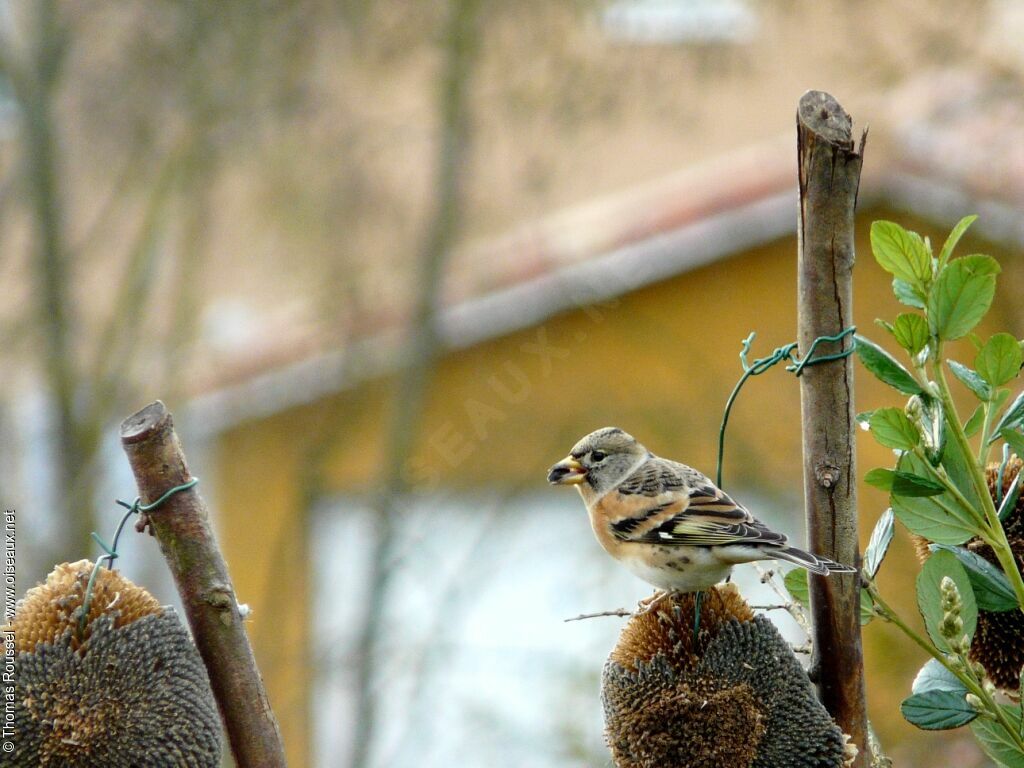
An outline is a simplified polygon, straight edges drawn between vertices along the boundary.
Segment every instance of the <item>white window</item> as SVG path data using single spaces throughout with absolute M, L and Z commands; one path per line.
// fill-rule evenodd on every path
M 396 523 L 391 564 L 393 572 L 384 611 L 385 631 L 376 653 L 377 731 L 372 752 L 374 766 L 444 768 L 456 765 L 519 768 L 558 768 L 607 763 L 599 696 L 600 672 L 625 620 L 613 617 L 565 623 L 567 617 L 623 607 L 631 609 L 654 590 L 633 577 L 599 549 L 577 495 L 546 492 L 499 501 L 465 495 L 421 498 L 408 502 Z M 312 700 L 315 766 L 334 766 L 343 761 L 352 739 L 354 647 L 365 612 L 374 516 L 359 498 L 342 498 L 323 505 L 314 515 L 312 530 L 314 691 Z M 752 602 L 775 602 L 749 566 L 736 570 L 742 589 Z
M 754 12 L 744 0 L 615 0 L 607 5 L 602 14 L 602 25 L 605 33 L 615 40 L 631 43 L 648 44 L 696 43 L 741 43 L 749 41 L 756 32 L 757 21 Z

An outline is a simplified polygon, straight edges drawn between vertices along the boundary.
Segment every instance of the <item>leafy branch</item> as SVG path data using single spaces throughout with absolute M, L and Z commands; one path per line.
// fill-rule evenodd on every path
M 893 276 L 893 293 L 908 309 L 891 322 L 876 321 L 909 357 L 909 368 L 880 345 L 858 336 L 856 350 L 864 366 L 881 381 L 909 397 L 904 407 L 886 407 L 857 417 L 879 443 L 895 451 L 895 466 L 869 470 L 864 480 L 890 494 L 891 509 L 881 516 L 865 555 L 863 599 L 873 614 L 892 624 L 933 658 L 920 672 L 900 710 L 908 721 L 924 729 L 954 728 L 969 724 L 988 755 L 1004 766 L 1024 766 L 1024 729 L 1020 704 L 1000 704 L 990 672 L 970 654 L 980 612 L 1024 611 L 1024 582 L 1003 523 L 1016 506 L 1021 471 L 1003 498 L 1003 479 L 1012 453 L 1024 454 L 1024 392 L 1010 401 L 1010 385 L 1024 366 L 1024 344 L 1008 333 L 996 333 L 983 342 L 974 331 L 993 303 L 1000 266 L 992 257 L 978 253 L 953 258 L 958 242 L 976 217 L 971 215 L 958 222 L 936 256 L 928 239 L 886 220 L 873 223 L 870 242 L 877 263 Z M 896 518 L 913 534 L 927 541 L 931 552 L 917 579 L 917 601 L 928 635 L 918 634 L 885 602 L 874 581 L 892 536 Z M 947 371 L 973 395 L 979 403 L 965 421 L 956 410 Z M 976 350 L 972 367 L 946 357 L 945 344 L 966 337 Z M 993 444 L 1004 444 L 992 493 L 985 471 Z M 992 563 L 978 552 L 991 550 Z

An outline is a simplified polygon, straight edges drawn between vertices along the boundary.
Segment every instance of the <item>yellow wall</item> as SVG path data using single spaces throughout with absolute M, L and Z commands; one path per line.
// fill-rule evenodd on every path
M 405 470 L 418 487 L 501 488 L 544 487 L 544 469 L 563 455 L 579 436 L 599 426 L 617 425 L 633 433 L 653 450 L 714 473 L 717 431 L 725 400 L 741 371 L 737 357 L 743 337 L 756 329 L 755 358 L 795 339 L 796 240 L 787 239 L 657 284 L 601 306 L 568 312 L 543 324 L 446 357 L 440 365 L 431 391 L 414 464 Z M 382 434 L 389 394 L 388 381 L 374 381 L 323 402 L 235 428 L 220 439 L 216 470 L 220 503 L 217 518 L 239 596 L 255 609 L 250 628 L 258 659 L 283 728 L 292 766 L 308 765 L 306 631 L 309 621 L 304 514 L 317 464 L 308 457 L 323 456 L 323 491 L 366 491 L 389 469 L 381 466 Z M 733 413 L 727 444 L 725 486 L 743 480 L 800 507 L 801 472 L 798 382 L 778 368 L 748 384 Z M 923 737 L 899 718 L 897 707 L 922 659 L 888 627 L 872 625 L 866 632 L 870 706 L 883 741 L 907 743 Z M 875 317 L 891 318 L 899 311 L 886 278 L 870 256 L 864 216 L 855 279 L 856 322 L 863 333 L 886 344 L 885 332 L 872 324 Z M 884 570 L 883 584 L 910 618 L 917 617 L 907 585 L 914 568 L 906 535 L 902 531 Z M 857 410 L 899 403 L 898 393 L 884 388 L 857 367 Z M 861 527 L 864 540 L 887 501 L 880 492 L 861 486 Z M 890 463 L 891 455 L 864 435 L 859 444 L 859 473 Z M 945 233 L 899 218 L 941 243 Z M 537 344 L 546 345 L 553 358 L 536 353 Z M 969 362 L 974 355 L 965 349 L 958 357 Z

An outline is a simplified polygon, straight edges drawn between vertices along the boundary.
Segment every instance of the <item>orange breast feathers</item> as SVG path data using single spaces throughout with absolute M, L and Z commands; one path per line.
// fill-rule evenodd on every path
M 623 537 L 638 538 L 660 526 L 686 509 L 689 500 L 687 495 L 674 491 L 666 492 L 656 496 L 624 495 L 612 490 L 588 508 L 591 524 L 597 539 L 604 549 L 615 557 L 622 556 L 624 547 L 627 551 L 631 545 Z

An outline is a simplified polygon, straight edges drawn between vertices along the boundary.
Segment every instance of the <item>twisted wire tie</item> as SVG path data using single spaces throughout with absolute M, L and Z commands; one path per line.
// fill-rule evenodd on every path
M 719 438 L 716 481 L 717 485 L 721 488 L 726 428 L 732 407 L 743 386 L 750 377 L 760 375 L 784 360 L 791 362 L 785 369 L 799 378 L 806 367 L 849 357 L 854 350 L 854 346 L 836 353 L 814 357 L 814 353 L 820 344 L 841 342 L 856 333 L 856 327 L 852 326 L 833 336 L 820 336 L 812 342 L 806 354 L 800 359 L 795 358 L 798 343 L 794 342 L 775 349 L 773 353 L 766 357 L 755 359 L 752 364 L 748 362 L 748 354 L 757 333 L 751 332 L 743 342 L 739 356 L 744 372 L 733 389 L 726 403 L 719 432 Z
M 856 332 L 856 327 L 852 326 L 835 335 L 818 337 L 811 344 L 805 355 L 800 359 L 795 358 L 798 342 L 794 342 L 775 349 L 772 354 L 766 357 L 755 359 L 752 364 L 748 362 L 748 354 L 757 333 L 751 332 L 743 342 L 739 356 L 744 372 L 733 389 L 726 403 L 719 432 L 719 437 L 716 476 L 716 484 L 722 488 L 722 478 L 725 437 L 729 417 L 733 406 L 743 386 L 749 378 L 762 374 L 784 360 L 788 360 L 791 364 L 786 366 L 786 370 L 799 377 L 807 366 L 848 358 L 853 352 L 855 345 L 836 353 L 814 357 L 818 344 L 842 342 Z M 695 610 L 693 636 L 695 645 L 698 638 L 703 592 L 698 590 L 695 599 Z
M 118 499 L 114 502 L 127 510 L 121 518 L 117 527 L 112 541 L 112 545 L 108 546 L 96 532 L 91 532 L 91 537 L 96 541 L 106 554 L 98 558 L 91 572 L 84 595 L 79 622 L 79 637 L 83 635 L 97 575 L 102 564 L 106 559 L 108 570 L 112 568 L 114 562 L 119 556 L 117 550 L 118 542 L 124 527 L 130 517 L 136 514 L 149 512 L 159 507 L 175 494 L 192 488 L 199 482 L 199 478 L 194 478 L 188 482 L 171 488 L 154 501 L 147 504 L 141 504 L 141 497 L 136 497 L 134 501 L 130 503 Z

